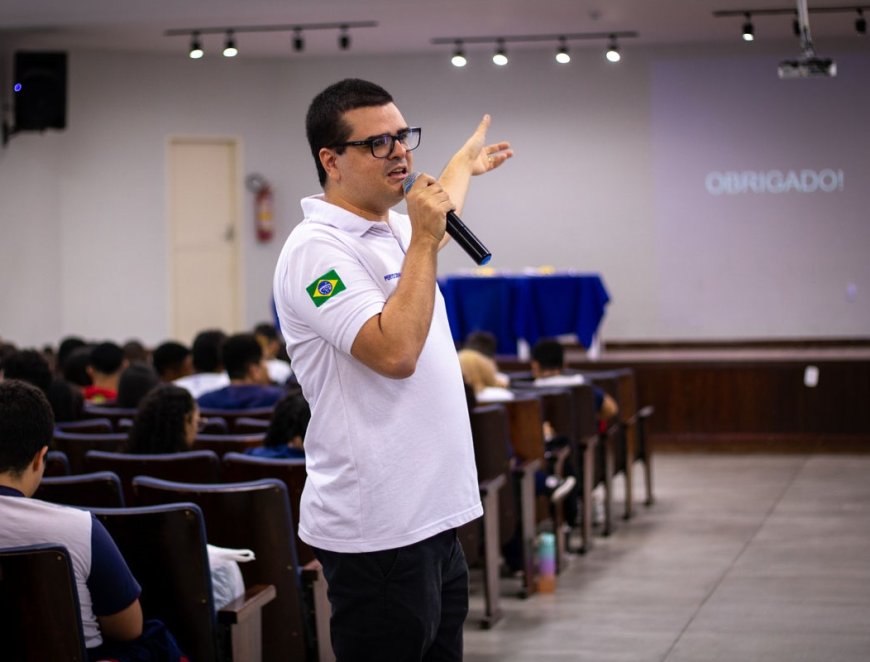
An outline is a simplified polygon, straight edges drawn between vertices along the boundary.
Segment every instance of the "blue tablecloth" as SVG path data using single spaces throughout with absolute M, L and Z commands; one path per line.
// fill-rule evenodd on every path
M 444 297 L 453 337 L 460 344 L 471 331 L 485 330 L 494 333 L 498 339 L 498 353 L 503 354 L 516 354 L 518 340 L 523 339 L 532 345 L 540 338 L 574 333 L 584 347 L 589 348 L 597 331 L 610 298 L 600 277 L 594 274 L 557 274 L 551 275 L 449 276 L 438 280 Z

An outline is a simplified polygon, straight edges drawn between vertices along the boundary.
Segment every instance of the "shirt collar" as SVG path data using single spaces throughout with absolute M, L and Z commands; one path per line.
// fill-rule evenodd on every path
M 326 201 L 322 193 L 304 198 L 300 201 L 306 221 L 332 226 L 349 234 L 361 236 L 369 232 L 379 234 L 392 234 L 387 223 L 367 220 L 347 210 Z M 391 209 L 390 217 L 395 213 Z
M 0 485 L 0 496 L 24 497 L 24 494 L 20 491 L 14 488 L 2 485 Z

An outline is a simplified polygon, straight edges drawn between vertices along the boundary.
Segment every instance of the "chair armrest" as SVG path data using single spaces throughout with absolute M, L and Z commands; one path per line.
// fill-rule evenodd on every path
M 224 625 L 230 625 L 243 624 L 256 614 L 266 604 L 272 601 L 278 595 L 273 584 L 259 584 L 246 590 L 244 595 L 232 601 L 218 611 L 217 616 L 218 622 Z
M 482 481 L 479 482 L 479 490 L 482 497 L 485 497 L 491 493 L 495 493 L 506 483 L 506 478 L 504 474 L 501 474 L 491 479 Z

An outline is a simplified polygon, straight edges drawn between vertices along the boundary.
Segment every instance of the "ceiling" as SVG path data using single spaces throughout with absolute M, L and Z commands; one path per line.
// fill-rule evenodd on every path
M 190 40 L 183 36 L 164 36 L 165 30 L 172 29 L 357 21 L 377 21 L 378 27 L 351 30 L 351 50 L 340 54 L 337 45 L 338 30 L 306 31 L 304 53 L 292 53 L 290 33 L 237 34 L 240 57 L 304 57 L 315 55 L 390 54 L 447 51 L 451 47 L 431 45 L 431 39 L 441 37 L 530 35 L 591 32 L 636 31 L 638 45 L 738 43 L 743 17 L 713 18 L 712 11 L 796 7 L 792 0 L 475 0 L 215 0 L 3 0 L 0 14 L 0 45 L 15 48 L 73 50 L 78 49 L 174 53 L 186 52 Z M 823 51 L 826 41 L 843 39 L 870 45 L 870 37 L 858 37 L 853 26 L 857 13 L 831 14 L 810 14 L 815 45 Z M 756 43 L 793 39 L 790 16 L 755 16 Z M 219 52 L 224 37 L 220 35 L 203 35 L 202 40 L 207 56 Z M 810 9 L 843 6 L 843 0 L 809 0 Z M 595 47 L 598 42 L 571 42 L 571 48 Z M 492 50 L 492 45 L 467 45 L 466 50 Z

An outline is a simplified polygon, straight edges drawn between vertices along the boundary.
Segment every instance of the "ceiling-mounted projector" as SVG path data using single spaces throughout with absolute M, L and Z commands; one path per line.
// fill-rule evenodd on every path
M 782 61 L 778 67 L 778 75 L 780 79 L 788 79 L 818 77 L 835 77 L 837 72 L 836 64 L 832 59 L 817 57 L 811 40 L 807 0 L 797 0 L 797 12 L 801 46 L 803 53 L 801 57 Z
M 837 70 L 836 62 L 829 58 L 821 58 L 814 55 L 797 59 L 785 60 L 779 63 L 778 70 L 779 79 L 807 78 L 812 77 L 835 77 Z

